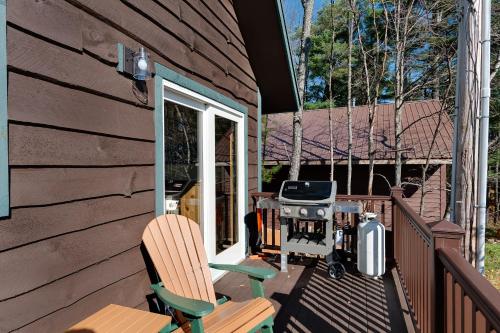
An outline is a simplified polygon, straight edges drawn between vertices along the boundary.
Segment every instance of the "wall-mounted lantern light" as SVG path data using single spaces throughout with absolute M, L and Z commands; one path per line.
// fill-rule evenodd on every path
M 140 47 L 138 52 L 135 53 L 133 60 L 134 64 L 133 73 L 133 77 L 137 80 L 146 80 L 151 78 L 151 72 L 150 68 L 149 55 L 142 46 Z
M 145 47 L 140 47 L 138 51 L 136 52 L 120 43 L 118 46 L 118 60 L 117 71 L 124 73 L 129 74 L 137 80 L 142 81 L 150 79 L 152 76 L 151 64 L 150 62 L 149 55 L 144 48 Z

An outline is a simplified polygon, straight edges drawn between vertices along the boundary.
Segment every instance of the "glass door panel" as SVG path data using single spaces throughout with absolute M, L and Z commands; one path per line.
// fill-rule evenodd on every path
M 167 214 L 180 214 L 185 216 L 200 224 L 202 219 L 201 214 L 202 203 L 201 199 L 202 189 L 201 164 L 202 158 L 201 137 L 202 113 L 186 106 L 177 104 L 170 101 L 164 101 L 164 126 L 165 160 L 165 209 Z
M 215 227 L 216 231 L 216 255 L 236 244 L 239 240 L 238 209 L 238 171 L 237 158 L 238 154 L 237 149 L 237 123 L 221 116 L 215 115 L 215 171 L 216 223 Z

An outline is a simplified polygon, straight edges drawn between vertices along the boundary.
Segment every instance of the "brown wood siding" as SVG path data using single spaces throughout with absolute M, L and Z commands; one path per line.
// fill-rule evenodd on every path
M 17 0 L 8 2 L 7 10 L 9 146 L 11 217 L 0 220 L 0 284 L 6 287 L 0 290 L 0 332 L 48 332 L 61 331 L 109 303 L 114 303 L 143 309 L 148 308 L 149 280 L 140 248 L 142 231 L 154 214 L 154 81 L 148 81 L 145 90 L 117 72 L 117 42 L 133 48 L 143 44 L 151 54 L 152 60 L 223 94 L 248 107 L 248 123 L 249 193 L 257 190 L 257 89 L 255 79 L 230 1 L 207 0 L 147 1 L 134 0 L 106 2 L 99 0 Z

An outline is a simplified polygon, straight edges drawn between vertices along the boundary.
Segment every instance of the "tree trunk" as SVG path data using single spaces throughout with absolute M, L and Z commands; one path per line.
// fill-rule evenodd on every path
M 377 101 L 376 98 L 374 104 L 368 105 L 369 113 L 369 135 L 368 146 L 369 164 L 368 187 L 367 194 L 372 196 L 373 192 L 374 165 L 375 152 L 374 149 L 374 136 L 373 138 L 374 123 L 377 105 Z
M 395 136 L 395 186 L 401 186 L 402 162 L 402 147 L 401 143 L 402 129 L 402 122 L 401 118 L 403 109 L 404 73 L 404 44 L 403 40 L 406 36 L 406 32 L 402 30 L 402 23 L 403 17 L 401 0 L 397 0 L 395 7 L 394 27 L 395 29 L 395 47 L 396 51 L 395 60 L 395 112 L 394 116 Z
M 307 63 L 308 53 L 310 46 L 310 40 L 312 17 L 314 4 L 314 0 L 302 0 L 302 4 L 304 9 L 304 14 L 301 39 L 301 45 L 297 77 L 300 103 L 299 108 L 293 115 L 293 149 L 290 166 L 289 177 L 290 180 L 297 180 L 299 176 L 301 160 L 303 127 L 302 129 L 303 107 L 305 99 L 305 94 L 307 75 Z
M 332 34 L 330 55 L 329 64 L 329 109 L 328 113 L 329 123 L 329 130 L 330 152 L 329 150 L 330 156 L 330 181 L 334 180 L 334 150 L 333 129 L 333 123 L 332 110 L 334 106 L 333 101 L 332 85 L 333 83 L 333 46 L 335 38 L 335 33 L 333 29 L 333 21 L 332 23 Z M 330 6 L 330 10 L 332 10 L 332 6 Z
M 465 230 L 464 257 L 475 266 L 475 237 L 477 190 L 476 186 L 477 180 L 477 148 L 478 128 L 476 120 L 480 113 L 480 35 L 480 0 L 469 1 L 465 0 L 459 0 L 459 6 L 461 21 L 459 27 L 457 72 L 456 109 L 455 130 L 457 134 L 455 138 L 454 147 L 456 161 L 453 166 L 454 188 L 454 196 L 452 203 L 452 219 Z
M 353 14 L 350 10 L 349 14 L 348 31 L 349 36 L 348 43 L 348 76 L 347 99 L 348 103 L 347 108 L 348 132 L 348 159 L 347 182 L 347 194 L 351 196 L 352 178 L 352 141 L 353 137 L 352 132 L 352 109 L 353 105 L 352 94 L 352 62 L 353 40 L 353 36 L 354 24 L 352 16 Z M 350 7 L 355 6 L 354 0 Z M 350 217 L 350 213 L 348 216 Z
M 499 220 L 500 210 L 499 191 L 499 161 L 497 156 L 497 159 L 495 167 L 495 210 L 494 221 L 495 225 L 497 224 Z
M 434 79 L 432 93 L 432 98 L 435 100 L 439 100 L 440 96 L 440 80 L 439 75 L 436 75 L 436 78 Z M 438 9 L 438 10 L 435 14 L 436 19 L 435 20 L 435 24 L 436 26 L 440 26 L 443 18 L 443 14 L 442 10 Z M 439 51 L 434 48 L 434 64 L 437 64 L 439 60 L 440 56 Z

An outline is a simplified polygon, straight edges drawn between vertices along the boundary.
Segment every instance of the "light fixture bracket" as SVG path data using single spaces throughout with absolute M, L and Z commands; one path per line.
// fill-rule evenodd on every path
M 116 69 L 117 71 L 130 77 L 134 77 L 134 56 L 136 55 L 136 51 L 126 46 L 121 43 L 117 43 L 117 48 L 118 49 L 117 56 L 118 60 Z M 150 73 L 153 75 L 155 73 Z

